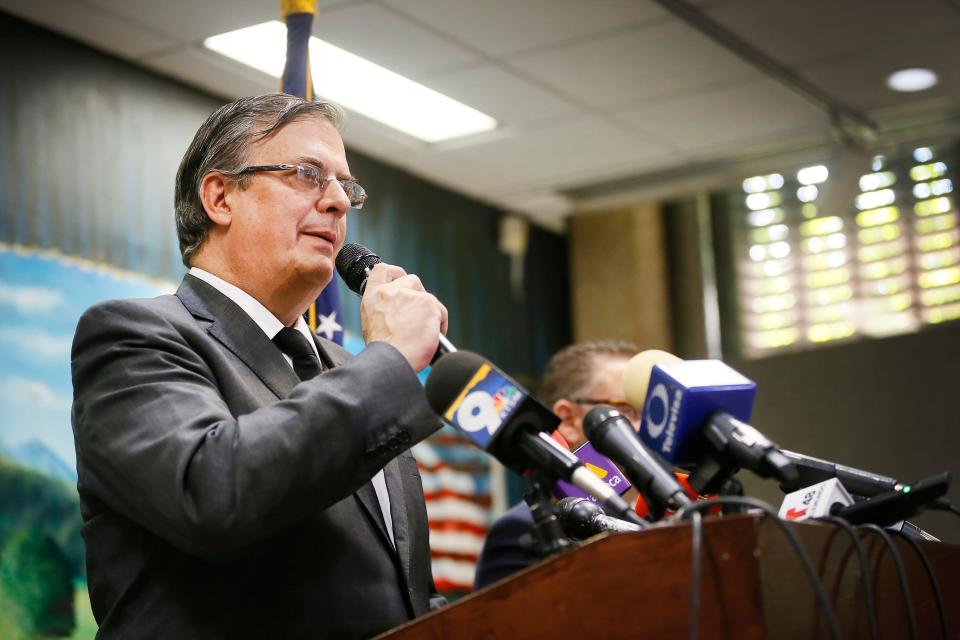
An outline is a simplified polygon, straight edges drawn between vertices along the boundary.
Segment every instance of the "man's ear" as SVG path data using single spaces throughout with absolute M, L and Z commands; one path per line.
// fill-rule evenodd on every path
M 562 420 L 557 429 L 566 441 L 573 448 L 584 442 L 586 439 L 581 427 L 576 424 L 577 406 L 567 399 L 559 399 L 552 405 L 552 412 Z
M 214 171 L 206 174 L 201 181 L 199 192 L 200 200 L 206 213 L 214 225 L 229 227 L 232 217 L 228 196 L 234 185 L 227 180 L 222 174 Z

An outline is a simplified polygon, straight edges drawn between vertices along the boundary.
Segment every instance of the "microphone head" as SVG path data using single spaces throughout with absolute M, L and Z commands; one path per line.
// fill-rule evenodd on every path
M 578 540 L 584 540 L 595 535 L 605 532 L 621 533 L 641 530 L 641 526 L 633 522 L 625 521 L 612 517 L 608 517 L 598 505 L 585 498 L 566 497 L 557 502 L 557 515 L 559 523 L 567 535 Z
M 458 398 L 486 361 L 481 355 L 465 350 L 459 350 L 443 356 L 434 363 L 426 379 L 425 390 L 428 402 L 432 408 L 438 415 L 443 416 Z
M 618 410 L 611 406 L 607 405 L 597 405 L 586 414 L 582 422 L 584 432 L 590 442 L 595 444 L 599 441 L 603 440 L 605 434 L 612 424 L 611 419 L 619 416 L 626 420 Z
M 557 502 L 557 506 L 560 513 L 564 515 L 575 513 L 579 515 L 579 519 L 587 519 L 603 512 L 600 507 L 586 498 L 572 497 L 566 497 L 561 499 Z
M 511 469 L 521 472 L 529 466 L 527 455 L 512 439 L 516 431 L 538 432 L 545 431 L 546 435 L 555 430 L 560 421 L 554 414 L 534 400 L 521 386 L 478 354 L 462 350 L 443 355 L 433 366 L 427 377 L 425 388 L 426 398 L 431 407 L 440 417 L 482 448 L 486 450 Z
M 661 350 L 646 350 L 632 357 L 624 371 L 622 379 L 623 390 L 628 403 L 638 411 L 642 411 L 645 402 L 652 370 L 655 365 L 682 361 L 679 357 Z
M 560 499 L 557 503 L 558 511 L 561 517 L 573 518 L 578 521 L 587 521 L 596 516 L 604 513 L 600 506 L 586 498 L 576 497 L 567 497 Z
M 592 521 L 599 515 L 603 514 L 602 508 L 585 498 L 567 497 L 558 501 L 557 505 L 558 511 L 558 519 L 565 533 L 575 539 L 582 540 L 598 533 L 592 525 Z
M 340 250 L 335 261 L 337 272 L 350 289 L 356 293 L 362 294 L 362 289 L 367 277 L 367 270 L 381 262 L 381 258 L 359 243 L 347 243 Z

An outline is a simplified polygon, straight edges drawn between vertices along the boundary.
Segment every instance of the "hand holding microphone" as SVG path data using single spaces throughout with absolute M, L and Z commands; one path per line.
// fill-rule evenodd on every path
M 396 347 L 415 371 L 420 371 L 430 364 L 438 350 L 438 340 L 445 342 L 443 335 L 447 329 L 447 310 L 436 297 L 426 291 L 417 275 L 408 274 L 400 267 L 381 262 L 380 258 L 361 245 L 353 243 L 344 246 L 336 260 L 338 272 L 351 290 L 361 295 L 361 325 L 365 342 L 384 341 Z

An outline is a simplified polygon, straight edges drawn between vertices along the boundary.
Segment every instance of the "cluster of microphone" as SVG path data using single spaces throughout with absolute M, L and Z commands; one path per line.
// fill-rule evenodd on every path
M 805 569 L 831 637 L 841 637 L 839 620 L 825 586 L 807 552 L 784 520 L 826 520 L 849 533 L 859 558 L 870 637 L 879 638 L 878 607 L 872 592 L 871 569 L 857 530 L 872 531 L 883 539 L 895 562 L 907 608 L 911 639 L 917 637 L 915 613 L 901 556 L 886 529 L 907 536 L 931 572 L 925 553 L 912 539 L 938 540 L 906 520 L 926 507 L 960 513 L 945 497 L 952 478 L 945 472 L 909 485 L 882 475 L 782 449 L 750 423 L 757 385 L 719 360 L 684 361 L 664 351 L 644 351 L 630 360 L 622 379 L 625 398 L 642 416 L 639 429 L 613 406 L 598 404 L 583 417 L 583 428 L 588 441 L 573 452 L 555 431 L 562 420 L 518 383 L 479 354 L 458 350 L 442 334 L 425 387 L 428 403 L 441 418 L 509 468 L 526 475 L 530 485 L 525 497 L 534 521 L 534 531 L 521 537 L 522 546 L 542 557 L 558 553 L 598 534 L 627 534 L 691 518 L 690 638 L 699 636 L 702 513 L 713 514 L 750 508 L 771 517 L 787 536 Z M 346 245 L 337 257 L 337 271 L 352 290 L 362 296 L 369 272 L 381 259 L 361 245 Z M 736 475 L 742 470 L 776 482 L 786 495 L 778 513 L 764 502 L 744 496 Z M 944 638 L 948 636 L 939 586 L 930 574 Z M 623 496 L 633 488 L 640 495 L 633 506 Z
M 569 536 L 579 539 L 588 533 L 636 530 L 638 510 L 654 522 L 693 503 L 699 496 L 721 493 L 726 482 L 742 469 L 777 482 L 787 495 L 779 516 L 796 521 L 838 515 L 853 524 L 869 523 L 903 528 L 902 522 L 924 508 L 948 508 L 944 497 L 952 477 L 946 472 L 913 484 L 782 449 L 748 422 L 757 385 L 717 360 L 683 361 L 661 352 L 644 352 L 634 357 L 625 370 L 623 382 L 628 401 L 643 413 L 639 433 L 625 416 L 611 406 L 599 405 L 588 411 L 582 423 L 588 442 L 571 454 L 548 435 L 561 421 L 516 382 L 478 354 L 460 351 L 441 357 L 426 380 L 427 398 L 438 414 L 509 467 L 521 472 L 533 466 L 553 473 L 559 481 L 553 493 L 560 498 L 598 504 L 606 513 L 581 507 L 560 509 L 559 518 Z M 633 487 L 642 497 L 633 509 L 617 498 Z M 681 477 L 677 469 L 690 472 Z
M 550 510 L 570 538 L 581 539 L 602 532 L 636 531 L 664 518 L 667 513 L 682 511 L 702 497 L 725 493 L 741 469 L 777 482 L 786 495 L 779 517 L 794 520 L 835 516 L 854 524 L 869 523 L 905 530 L 902 522 L 924 508 L 951 509 L 944 497 L 952 477 L 946 472 L 912 484 L 780 448 L 749 423 L 756 393 L 756 384 L 719 360 L 684 360 L 663 351 L 643 351 L 630 361 L 622 376 L 625 399 L 642 414 L 639 433 L 628 419 L 612 406 L 598 405 L 587 413 L 582 424 L 589 442 L 573 452 L 551 435 L 561 420 L 518 383 L 479 354 L 456 349 L 443 335 L 426 385 L 427 400 L 439 416 L 509 468 L 550 480 L 558 505 Z M 337 257 L 337 270 L 351 289 L 362 296 L 368 273 L 381 259 L 363 245 L 347 244 Z M 632 486 L 641 496 L 633 506 L 622 497 Z

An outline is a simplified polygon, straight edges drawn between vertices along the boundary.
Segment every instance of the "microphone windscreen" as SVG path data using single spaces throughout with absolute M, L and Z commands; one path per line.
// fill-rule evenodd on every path
M 562 452 L 556 443 L 543 441 L 534 433 L 545 432 L 544 436 L 555 430 L 560 422 L 559 418 L 535 400 L 517 383 L 478 354 L 461 350 L 444 354 L 432 367 L 425 384 L 426 398 L 431 407 L 441 418 L 514 471 L 520 472 L 532 465 L 555 472 L 557 463 L 564 466 L 559 475 L 566 478 L 576 457 L 568 452 Z M 519 431 L 526 431 L 526 436 L 517 441 L 514 436 Z
M 433 365 L 425 385 L 426 396 L 429 404 L 438 415 L 443 416 L 448 409 L 458 398 L 471 381 L 486 360 L 477 354 L 467 351 L 461 350 L 444 355 Z
M 629 404 L 639 411 L 643 410 L 652 370 L 655 365 L 682 361 L 679 357 L 661 350 L 646 350 L 632 357 L 624 371 L 622 379 L 622 384 L 625 396 Z
M 347 243 L 341 249 L 336 258 L 335 263 L 337 271 L 350 290 L 358 294 L 362 293 L 362 287 L 367 277 L 367 270 L 380 262 L 380 258 L 369 249 L 358 243 Z

